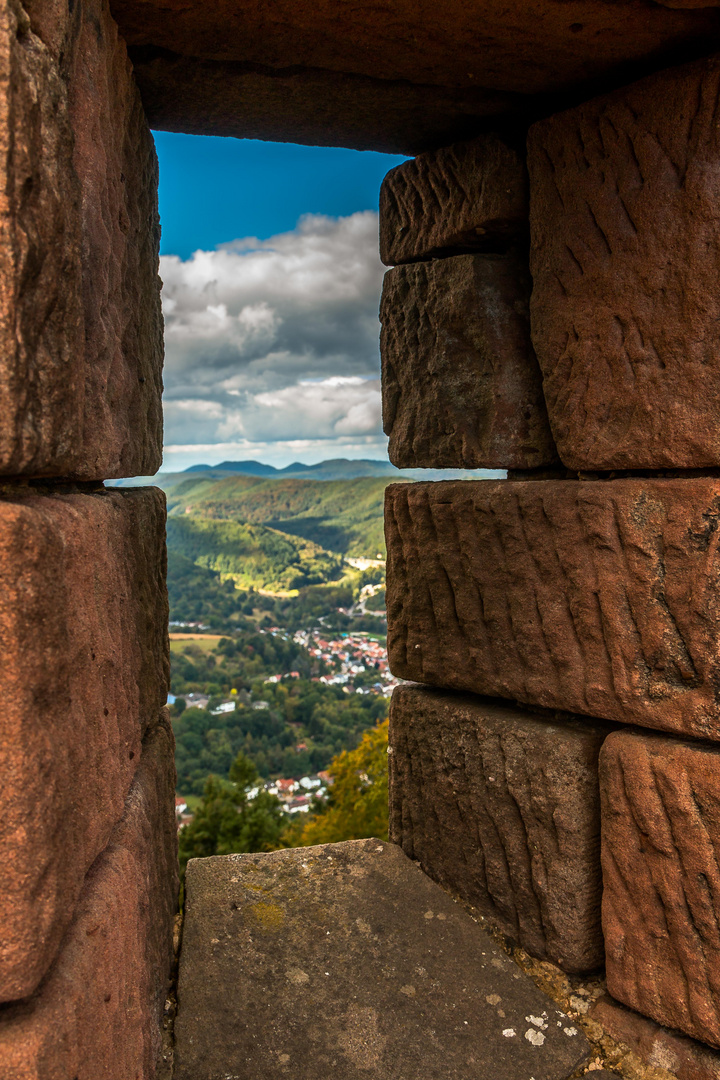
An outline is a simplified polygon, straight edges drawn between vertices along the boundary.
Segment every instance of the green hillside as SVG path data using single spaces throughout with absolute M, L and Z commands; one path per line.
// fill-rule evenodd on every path
M 182 556 L 197 566 L 213 570 L 234 581 L 237 586 L 264 589 L 274 592 L 283 592 L 338 579 L 342 576 L 342 558 L 301 537 L 290 535 L 265 526 L 234 520 L 221 520 L 214 516 L 204 516 L 205 508 L 197 505 L 196 513 L 169 517 L 167 526 L 168 546 L 171 552 Z
M 384 490 L 391 479 L 374 477 L 335 481 L 266 478 L 235 475 L 225 478 L 183 474 L 167 478 L 164 484 L 171 521 L 191 519 L 245 523 L 281 533 L 283 542 L 302 539 L 327 551 L 358 557 L 384 557 L 383 512 Z M 243 550 L 251 551 L 258 545 L 268 550 L 280 542 L 269 539 L 262 531 L 243 534 Z M 298 543 L 297 552 L 304 551 L 301 562 L 320 558 L 315 551 Z M 197 562 L 196 556 L 182 548 L 183 553 Z M 224 570 L 222 566 L 207 562 L 201 564 Z M 233 534 L 232 544 L 239 542 L 239 534 Z M 180 551 L 173 536 L 171 545 Z

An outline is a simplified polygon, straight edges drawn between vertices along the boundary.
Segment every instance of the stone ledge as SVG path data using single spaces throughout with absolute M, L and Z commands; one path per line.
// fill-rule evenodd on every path
M 587 1057 L 588 1045 L 583 1035 L 500 950 L 460 906 L 420 871 L 396 846 L 370 839 L 255 855 L 233 855 L 190 861 L 187 872 L 187 896 L 178 990 L 179 1009 L 175 1027 L 177 1080 L 204 1080 L 229 1075 L 325 1080 L 402 1077 L 406 1080 L 466 1080 L 470 1074 L 477 1080 L 564 1080 Z

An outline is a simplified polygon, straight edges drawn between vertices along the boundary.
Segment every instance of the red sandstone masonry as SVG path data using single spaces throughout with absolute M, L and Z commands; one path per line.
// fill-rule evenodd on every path
M 47 495 L 5 490 L 0 501 L 0 637 L 3 643 L 3 664 L 0 673 L 0 776 L 0 864 L 3 868 L 3 887 L 0 896 L 0 1002 L 30 995 L 48 968 L 71 917 L 85 875 L 122 814 L 127 791 L 139 759 L 142 738 L 166 699 L 169 669 L 167 647 L 167 598 L 165 588 L 164 495 L 156 489 L 115 490 L 94 494 Z
M 52 53 L 29 29 L 28 17 L 19 3 L 9 0 L 0 12 L 0 470 L 6 473 L 37 472 L 54 465 L 59 475 L 71 471 L 82 429 L 84 361 L 84 320 L 82 296 L 80 185 L 72 165 L 72 137 L 66 88 Z
M 144 1080 L 153 1080 L 160 1053 L 161 1019 L 172 956 L 172 927 L 177 895 L 177 845 L 173 798 L 175 780 L 172 727 L 165 709 L 159 722 L 144 742 L 142 756 L 125 804 L 124 814 L 86 878 L 74 918 L 65 935 L 58 956 L 42 985 L 28 1001 L 7 1007 L 0 1015 L 0 1080 Z
M 625 1044 L 647 1065 L 667 1070 L 678 1080 L 720 1080 L 720 1052 L 675 1031 L 663 1027 L 646 1017 L 622 1005 L 606 994 L 594 1002 L 589 1011 L 589 1017 L 600 1024 L 613 1038 Z M 597 1072 L 590 1080 L 597 1080 Z
M 720 1048 L 720 872 L 717 855 L 720 844 L 720 749 L 638 732 L 616 732 L 608 738 L 601 753 L 603 909 L 608 991 L 616 998 L 663 1024 Z
M 720 233 L 720 132 L 716 110 L 720 86 L 720 57 L 663 72 L 536 124 L 529 132 L 528 161 L 531 183 L 531 267 L 534 283 L 531 305 L 533 340 L 543 373 L 550 421 L 563 463 L 574 469 L 691 467 L 720 465 L 720 311 L 718 237 Z
M 600 864 L 600 799 L 597 768 L 598 753 L 609 728 L 585 719 L 543 717 L 475 697 L 404 684 L 394 690 L 390 711 L 390 837 L 435 880 L 477 908 L 533 956 L 554 961 L 569 972 L 583 972 L 603 967 L 604 953 L 600 916 L 602 886 Z
M 386 491 L 388 650 L 392 671 L 401 678 L 702 737 L 720 740 L 720 561 L 719 557 L 720 481 L 710 478 L 676 480 L 550 481 L 465 481 L 390 485 Z
M 0 107 L 0 473 L 90 479 L 153 474 L 161 463 L 162 324 L 158 265 L 157 160 L 127 55 L 105 0 L 86 0 L 69 11 L 67 0 L 28 0 L 30 19 L 16 0 L 10 0 L 0 25 Z
M 71 33 L 71 60 L 69 64 L 70 111 L 75 141 L 73 161 L 81 182 L 83 197 L 83 287 L 85 308 L 86 352 L 83 445 L 73 472 L 84 479 L 155 475 L 162 462 L 162 407 L 163 327 L 158 270 L 160 233 L 158 206 L 158 164 L 154 145 L 124 43 L 110 14 L 108 0 L 83 0 L 84 19 L 76 35 Z
M 530 281 L 526 265 L 518 255 L 467 255 L 396 267 L 386 273 L 381 304 L 381 339 L 383 418 L 391 462 L 401 468 L 435 467 L 476 468 L 532 468 L 553 464 L 558 460 L 547 418 L 539 367 L 530 341 L 528 307 Z
M 470 250 L 497 250 L 497 244 L 506 245 L 509 239 L 527 230 L 528 214 L 527 172 L 523 158 L 495 134 L 487 134 L 471 141 L 458 143 L 437 151 L 425 153 L 392 169 L 384 179 L 380 193 L 380 257 L 386 265 L 410 262 L 430 256 Z

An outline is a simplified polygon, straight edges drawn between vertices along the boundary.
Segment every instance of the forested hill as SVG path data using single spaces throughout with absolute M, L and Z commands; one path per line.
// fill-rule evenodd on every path
M 280 594 L 317 585 L 341 582 L 350 570 L 344 558 L 384 559 L 385 551 L 383 524 L 384 491 L 388 484 L 426 479 L 479 478 L 489 473 L 446 470 L 397 470 L 389 462 L 337 460 L 310 466 L 296 464 L 281 470 L 257 461 L 226 462 L 214 467 L 194 466 L 182 473 L 161 473 L 153 478 L 139 478 L 117 482 L 127 487 L 152 482 L 166 491 L 168 508 L 168 549 L 176 558 L 171 566 L 171 575 L 183 566 L 185 582 L 188 566 L 206 569 L 241 588 Z
M 383 512 L 384 490 L 392 478 L 368 477 L 334 481 L 328 480 L 283 479 L 231 475 L 224 478 L 200 473 L 186 473 L 168 477 L 163 483 L 168 498 L 168 512 L 171 519 L 182 517 L 263 526 L 291 537 L 301 538 L 328 551 L 347 556 L 384 557 Z M 171 546 L 175 546 L 176 533 L 171 524 L 169 532 Z M 182 552 L 192 557 L 188 550 Z
M 342 557 L 327 551 L 312 542 L 265 527 L 234 520 L 217 520 L 203 516 L 183 516 L 170 517 L 166 526 L 169 553 L 180 555 L 195 565 L 220 573 L 224 579 L 232 579 L 238 588 L 258 587 L 273 592 L 283 592 L 336 580 L 342 577 Z

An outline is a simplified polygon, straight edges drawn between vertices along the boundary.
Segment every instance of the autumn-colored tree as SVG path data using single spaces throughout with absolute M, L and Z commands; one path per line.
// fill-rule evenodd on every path
M 351 751 L 344 751 L 333 760 L 328 770 L 333 778 L 327 804 L 303 823 L 295 822 L 285 834 L 284 841 L 289 846 L 305 846 L 373 837 L 387 840 L 388 828 L 388 720 L 374 728 L 366 731 L 358 747 Z

